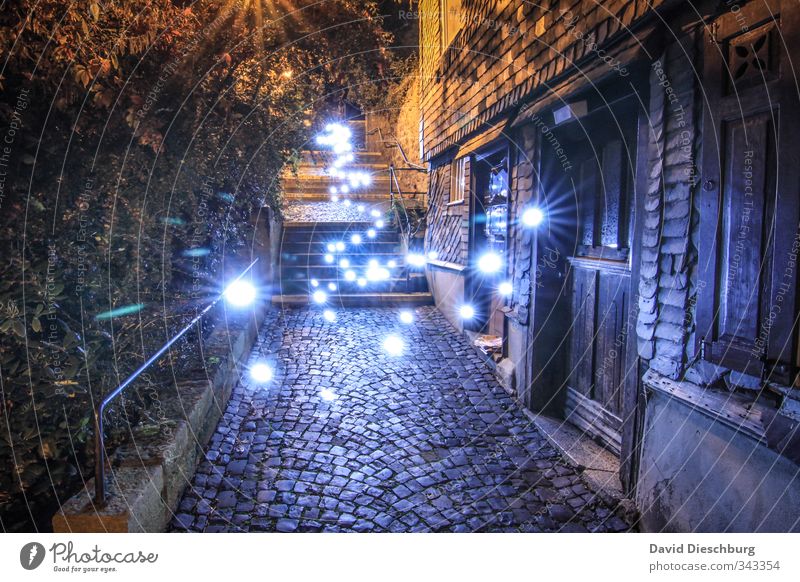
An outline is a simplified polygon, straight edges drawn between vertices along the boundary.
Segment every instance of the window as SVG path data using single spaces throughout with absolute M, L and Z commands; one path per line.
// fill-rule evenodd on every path
M 461 0 L 441 0 L 442 47 L 443 51 L 450 46 L 461 27 L 463 22 L 462 10 L 461 5 Z
M 466 186 L 466 170 L 468 158 L 466 156 L 457 159 L 452 162 L 451 166 L 450 203 L 460 203 L 464 201 Z

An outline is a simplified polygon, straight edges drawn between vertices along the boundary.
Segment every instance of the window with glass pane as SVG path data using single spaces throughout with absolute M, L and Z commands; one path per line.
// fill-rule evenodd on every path
M 464 201 L 466 186 L 466 169 L 467 157 L 462 157 L 453 161 L 451 167 L 450 203 L 451 203 Z

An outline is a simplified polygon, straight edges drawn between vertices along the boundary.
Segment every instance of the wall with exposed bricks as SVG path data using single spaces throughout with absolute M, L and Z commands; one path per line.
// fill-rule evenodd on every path
M 478 131 L 482 125 L 507 113 L 526 99 L 540 92 L 575 65 L 584 66 L 597 57 L 576 34 L 593 35 L 599 45 L 633 25 L 647 12 L 664 4 L 664 0 L 612 0 L 601 2 L 587 2 L 579 0 L 546 0 L 540 4 L 518 0 L 463 0 L 462 28 L 452 44 L 439 56 L 440 37 L 438 29 L 439 0 L 420 0 L 420 13 L 423 89 L 421 102 L 425 159 L 431 159 Z M 578 25 L 568 31 L 566 15 L 576 17 Z

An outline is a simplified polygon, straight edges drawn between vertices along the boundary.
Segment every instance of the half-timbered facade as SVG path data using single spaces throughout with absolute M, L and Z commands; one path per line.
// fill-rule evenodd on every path
M 438 306 L 454 324 L 469 333 L 499 337 L 503 345 L 495 357 L 502 382 L 532 410 L 568 421 L 620 458 L 620 479 L 639 508 L 645 530 L 797 531 L 800 505 L 797 260 L 800 243 L 800 103 L 791 61 L 800 57 L 800 7 L 790 0 L 626 1 L 420 0 L 418 17 L 420 25 L 420 141 L 423 160 L 429 164 L 428 278 Z

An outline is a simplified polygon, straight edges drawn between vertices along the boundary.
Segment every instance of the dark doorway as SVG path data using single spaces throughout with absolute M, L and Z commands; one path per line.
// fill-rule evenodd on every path
M 468 322 L 467 329 L 502 338 L 504 334 L 504 315 L 501 309 L 505 301 L 498 290 L 506 275 L 509 201 L 509 158 L 507 145 L 503 143 L 486 153 L 474 156 L 470 164 L 472 179 L 472 206 L 470 230 L 470 266 L 467 284 L 468 303 L 474 308 L 475 316 Z

